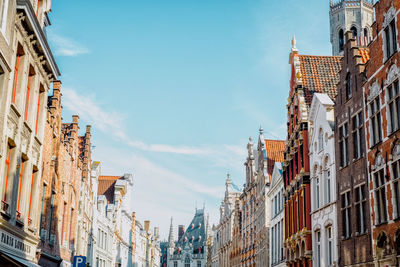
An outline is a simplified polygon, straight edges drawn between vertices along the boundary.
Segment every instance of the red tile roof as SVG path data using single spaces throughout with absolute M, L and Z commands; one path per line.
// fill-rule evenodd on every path
M 312 98 L 314 93 L 326 93 L 334 100 L 336 96 L 337 92 L 336 86 L 339 81 L 339 72 L 341 68 L 341 61 L 342 57 L 338 56 L 319 56 L 299 55 L 300 67 L 303 83 L 304 92 L 307 106 L 311 106 Z
M 98 186 L 98 195 L 105 195 L 106 198 L 109 204 L 114 202 L 114 192 L 116 180 L 117 180 L 122 177 L 120 176 L 99 176 L 98 181 L 99 181 Z
M 272 175 L 275 163 L 276 162 L 283 162 L 284 160 L 285 141 L 281 140 L 272 140 L 266 139 L 265 142 L 266 153 L 267 159 L 267 169 L 269 177 L 269 182 L 271 182 Z
M 370 57 L 370 53 L 369 48 L 358 48 L 359 55 L 361 56 L 361 60 L 363 64 L 365 64 L 369 61 Z

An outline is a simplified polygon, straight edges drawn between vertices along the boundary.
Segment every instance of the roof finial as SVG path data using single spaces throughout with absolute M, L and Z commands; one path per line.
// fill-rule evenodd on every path
M 291 42 L 292 46 L 293 51 L 294 50 L 297 49 L 296 44 L 296 39 L 294 34 Z
M 171 221 L 169 235 L 168 242 L 169 240 L 169 246 L 170 248 L 174 248 L 175 246 L 173 232 L 173 217 L 171 217 Z
M 330 6 L 333 6 L 333 0 L 330 0 Z
M 260 126 L 259 131 L 261 136 L 262 134 L 263 136 L 263 129 L 261 125 Z

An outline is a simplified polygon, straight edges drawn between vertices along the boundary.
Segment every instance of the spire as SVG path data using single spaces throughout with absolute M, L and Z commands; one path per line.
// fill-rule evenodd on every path
M 296 43 L 297 43 L 295 36 L 294 34 L 291 42 L 292 47 L 292 51 L 297 51 Z
M 175 246 L 174 240 L 173 229 L 173 217 L 171 217 L 171 221 L 169 235 L 168 242 L 169 240 L 169 246 L 170 248 L 174 248 Z
M 229 172 L 228 171 L 226 182 L 226 192 L 225 190 L 226 197 L 228 196 L 231 186 L 232 182 L 231 181 L 231 176 Z
M 330 5 L 332 8 L 333 4 L 333 0 L 330 0 Z

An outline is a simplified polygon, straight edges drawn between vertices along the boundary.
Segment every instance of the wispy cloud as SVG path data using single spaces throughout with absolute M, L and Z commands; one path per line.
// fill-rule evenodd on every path
M 89 49 L 84 46 L 78 42 L 74 40 L 58 34 L 53 32 L 54 31 L 48 31 L 49 39 L 51 42 L 56 55 L 63 56 L 75 56 L 83 54 L 86 54 L 90 52 Z

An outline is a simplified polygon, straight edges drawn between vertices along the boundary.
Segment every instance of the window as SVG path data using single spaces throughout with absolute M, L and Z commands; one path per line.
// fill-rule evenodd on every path
M 347 193 L 342 194 L 341 198 L 342 198 L 341 202 L 342 206 L 341 208 L 342 214 L 343 236 L 345 238 L 349 238 L 351 234 L 351 207 L 350 192 L 345 192 Z
M 320 207 L 320 184 L 319 177 L 316 177 L 315 182 L 316 186 L 315 184 L 315 209 L 319 209 Z
M 330 203 L 332 199 L 331 194 L 331 176 L 329 166 L 328 168 L 324 170 L 325 190 L 325 202 L 326 204 Z
M 15 149 L 10 146 L 12 145 L 8 144 L 7 146 L 5 162 L 4 175 L 5 179 L 4 180 L 4 191 L 2 203 L 2 210 L 8 214 L 9 212 L 9 199 L 10 197 L 8 193 L 9 189 L 9 179 L 11 175 L 10 172 L 10 163 L 13 157 L 13 156 Z
M 319 151 L 323 150 L 323 132 L 322 128 L 319 129 L 318 138 L 318 143 Z
M 316 265 L 317 267 L 321 267 L 321 233 L 320 231 L 316 231 L 315 233 L 316 241 Z
M 395 203 L 394 202 L 395 215 L 392 217 L 396 218 L 400 218 L 400 160 L 399 160 L 392 164 L 393 176 L 393 187 L 395 198 L 394 197 Z
M 368 44 L 369 42 L 369 38 L 368 29 L 366 28 L 364 28 L 364 38 L 366 38 L 367 42 Z
M 187 257 L 185 260 L 185 267 L 190 267 L 190 258 Z
M 330 226 L 326 228 L 326 239 L 327 245 L 326 243 L 327 253 L 327 266 L 332 266 L 333 264 L 333 244 L 332 227 Z
M 38 116 L 40 116 L 41 104 L 40 106 L 41 102 L 42 97 L 43 98 L 42 96 L 44 92 L 44 89 L 42 85 L 41 84 L 39 91 L 37 105 L 36 117 L 35 126 L 35 135 L 37 135 L 38 131 L 38 126 L 40 117 Z
M 25 120 L 28 120 L 28 115 L 30 103 L 32 97 L 31 96 L 32 92 L 31 91 L 32 80 L 34 76 L 34 71 L 32 66 L 30 66 L 28 78 L 27 88 L 26 90 L 25 107 Z
M 343 51 L 344 41 L 344 31 L 341 29 L 340 29 L 338 34 L 339 46 L 339 52 Z
M 379 224 L 383 223 L 387 221 L 386 203 L 386 199 L 385 180 L 384 169 L 382 169 L 373 174 L 374 176 L 375 187 L 374 189 L 375 193 L 376 213 L 376 223 Z
M 4 34 L 6 27 L 7 15 L 9 0 L 3 0 L 5 1 L 0 1 L 0 15 L 1 20 L 0 22 L 1 30 Z
M 177 261 L 174 261 L 174 267 L 177 267 L 178 266 Z
M 51 234 L 52 226 L 54 213 L 55 203 L 55 193 L 56 192 L 52 191 L 50 207 L 49 225 L 49 237 Z M 61 234 L 61 242 L 63 239 L 63 234 Z M 64 233 L 64 229 L 63 227 L 62 229 L 62 233 Z M 64 217 L 63 219 L 63 226 L 64 228 Z M 65 204 L 64 207 L 65 209 Z
M 29 204 L 28 213 L 28 225 L 30 226 L 32 223 L 31 212 L 32 206 L 32 202 L 33 190 L 35 183 L 35 182 L 37 179 L 37 170 L 35 166 L 34 165 L 32 172 L 31 182 L 30 187 Z
M 197 261 L 197 267 L 201 267 L 201 261 Z
M 349 73 L 347 73 L 346 77 L 346 81 L 345 85 L 346 89 L 346 100 L 350 99 L 352 96 L 352 83 L 351 74 Z
M 21 202 L 21 192 L 23 181 L 24 176 L 23 174 L 25 162 L 23 158 L 21 157 L 19 166 L 17 166 L 18 172 L 19 173 L 18 178 L 18 186 L 17 203 L 16 218 L 17 220 L 22 222 L 23 218 L 22 217 L 20 206 Z
M 69 248 L 72 249 L 73 249 L 73 245 L 74 243 L 72 231 L 73 230 L 72 227 L 74 213 L 74 209 L 72 207 L 71 209 L 70 215 L 69 236 Z
M 370 118 L 371 122 L 371 131 L 372 145 L 376 144 L 382 140 L 381 127 L 380 105 L 379 97 L 378 95 L 370 104 L 370 110 L 371 114 Z
M 19 43 L 18 45 L 15 64 L 14 69 L 14 80 L 12 98 L 12 103 L 14 103 L 15 105 L 16 100 L 16 96 L 18 88 L 18 81 L 19 77 L 21 74 L 20 69 L 23 64 L 22 63 L 22 59 L 23 55 L 24 55 L 22 46 Z
M 41 211 L 40 224 L 40 228 L 43 228 L 44 218 L 44 210 L 45 198 L 46 188 L 46 184 L 43 184 L 42 190 L 41 207 Z
M 350 27 L 352 28 L 350 29 L 352 33 L 354 39 L 355 37 L 357 40 L 358 35 L 357 28 L 353 26 L 354 27 Z
M 344 123 L 340 128 L 339 126 L 339 137 L 340 157 L 340 161 L 341 167 L 344 167 L 348 165 L 349 164 L 348 147 L 348 123 Z
M 397 50 L 397 46 L 396 27 L 395 20 L 394 18 L 384 30 L 384 37 L 385 35 L 384 42 L 384 47 L 386 51 L 386 59 L 387 59 L 393 55 Z
M 363 123 L 362 116 L 362 111 L 357 114 L 352 118 L 353 122 L 353 130 L 352 128 L 354 152 L 353 157 L 354 159 L 358 159 L 362 157 L 363 152 L 363 148 L 362 143 L 364 139 L 363 138 L 363 128 L 362 130 Z
M 366 202 L 365 185 L 361 185 L 355 189 L 355 206 L 357 218 L 357 231 L 360 235 L 361 234 L 366 232 L 365 218 L 366 206 Z
M 399 83 L 397 79 L 394 83 L 389 86 L 388 87 L 388 91 L 389 101 L 388 106 L 389 104 L 389 115 L 391 130 L 392 133 L 399 129 L 400 123 L 400 100 L 399 87 Z

